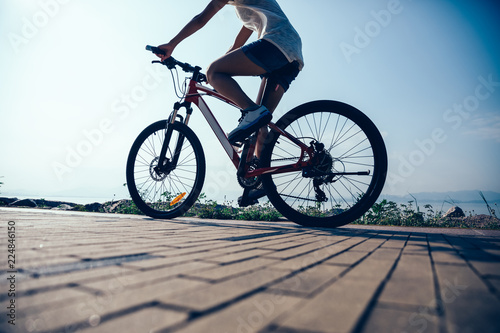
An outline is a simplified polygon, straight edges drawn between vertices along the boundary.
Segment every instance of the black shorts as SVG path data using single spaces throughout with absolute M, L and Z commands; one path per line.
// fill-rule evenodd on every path
M 285 56 L 275 45 L 268 41 L 260 38 L 259 40 L 243 46 L 241 49 L 250 60 L 267 71 L 262 77 L 267 77 L 272 83 L 281 85 L 286 93 L 291 83 L 297 76 L 300 71 L 299 68 L 299 64 L 297 61 L 289 62 Z

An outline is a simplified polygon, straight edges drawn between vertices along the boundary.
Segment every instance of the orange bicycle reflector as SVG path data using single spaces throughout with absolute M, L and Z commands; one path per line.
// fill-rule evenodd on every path
M 183 193 L 179 195 L 171 201 L 170 206 L 172 206 L 179 202 L 186 194 L 186 192 L 183 192 Z

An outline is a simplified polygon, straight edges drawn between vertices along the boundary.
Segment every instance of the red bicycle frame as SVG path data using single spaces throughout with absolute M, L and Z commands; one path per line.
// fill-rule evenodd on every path
M 191 102 L 195 104 L 200 110 L 224 149 L 237 169 L 240 167 L 241 160 L 235 148 L 228 140 L 226 135 L 203 98 L 204 95 L 211 96 L 237 108 L 239 108 L 234 102 L 214 90 L 207 87 L 197 82 L 195 78 L 197 73 L 194 74 L 189 83 L 187 92 L 184 99 L 184 103 L 179 105 L 186 107 L 189 111 Z M 245 161 L 243 176 L 246 178 L 259 176 L 263 174 L 276 174 L 303 170 L 305 166 L 309 165 L 314 153 L 314 148 L 306 145 L 286 131 L 279 128 L 272 121 L 268 125 L 271 129 L 286 137 L 301 149 L 301 154 L 297 163 L 275 167 L 258 168 L 253 170 L 249 170 L 246 162 L 250 161 L 253 157 L 255 147 L 253 144 L 249 149 Z M 178 109 L 174 108 L 174 113 L 171 119 L 172 122 L 175 121 Z M 188 112 L 184 124 L 188 124 L 190 113 Z M 307 153 L 309 161 L 302 161 Z

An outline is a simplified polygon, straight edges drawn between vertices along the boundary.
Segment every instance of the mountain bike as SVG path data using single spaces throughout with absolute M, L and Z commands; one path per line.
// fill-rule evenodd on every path
M 235 168 L 237 180 L 244 190 L 239 204 L 244 207 L 251 203 L 248 196 L 252 189 L 263 188 L 271 204 L 285 217 L 294 222 L 305 226 L 333 228 L 347 224 L 362 216 L 376 201 L 383 188 L 387 172 L 387 155 L 385 145 L 379 131 L 370 119 L 355 107 L 338 101 L 322 100 L 309 102 L 296 107 L 285 114 L 275 123 L 269 122 L 263 150 L 258 161 L 254 156 L 258 131 L 236 147 L 232 145 L 205 101 L 205 97 L 212 97 L 239 109 L 235 103 L 206 85 L 207 79 L 199 66 L 193 66 L 170 57 L 163 62 L 156 60 L 152 63 L 164 65 L 173 73 L 174 89 L 179 98 L 168 118 L 155 122 L 142 131 L 133 144 L 128 157 L 126 171 L 127 184 L 131 197 L 139 209 L 148 216 L 160 219 L 171 219 L 182 215 L 192 207 L 201 193 L 205 177 L 206 163 L 204 152 L 199 139 L 189 126 L 194 104 L 201 111 Z M 178 67 L 188 73 L 184 90 L 175 82 L 173 72 Z M 163 53 L 160 49 L 148 45 L 146 49 L 156 54 Z M 183 108 L 185 115 L 180 114 Z

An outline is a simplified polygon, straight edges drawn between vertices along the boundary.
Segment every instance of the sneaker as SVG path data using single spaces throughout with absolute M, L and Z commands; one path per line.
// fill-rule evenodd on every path
M 250 110 L 246 109 L 242 111 L 243 115 L 238 126 L 234 130 L 229 133 L 228 138 L 229 142 L 234 145 L 236 143 L 241 142 L 261 127 L 265 125 L 272 119 L 272 115 L 265 106 L 261 106 L 254 110 Z
M 256 188 L 258 189 L 254 189 L 250 190 L 249 194 L 248 195 L 249 199 L 256 200 L 261 198 L 265 196 L 266 194 L 264 189 L 262 188 L 263 189 Z
M 250 190 L 247 196 L 245 201 L 243 201 L 243 196 L 238 197 L 238 203 L 240 207 L 245 207 L 257 204 L 259 203 L 258 199 L 264 197 L 266 194 L 264 190 L 265 189 L 253 189 L 251 190 Z

